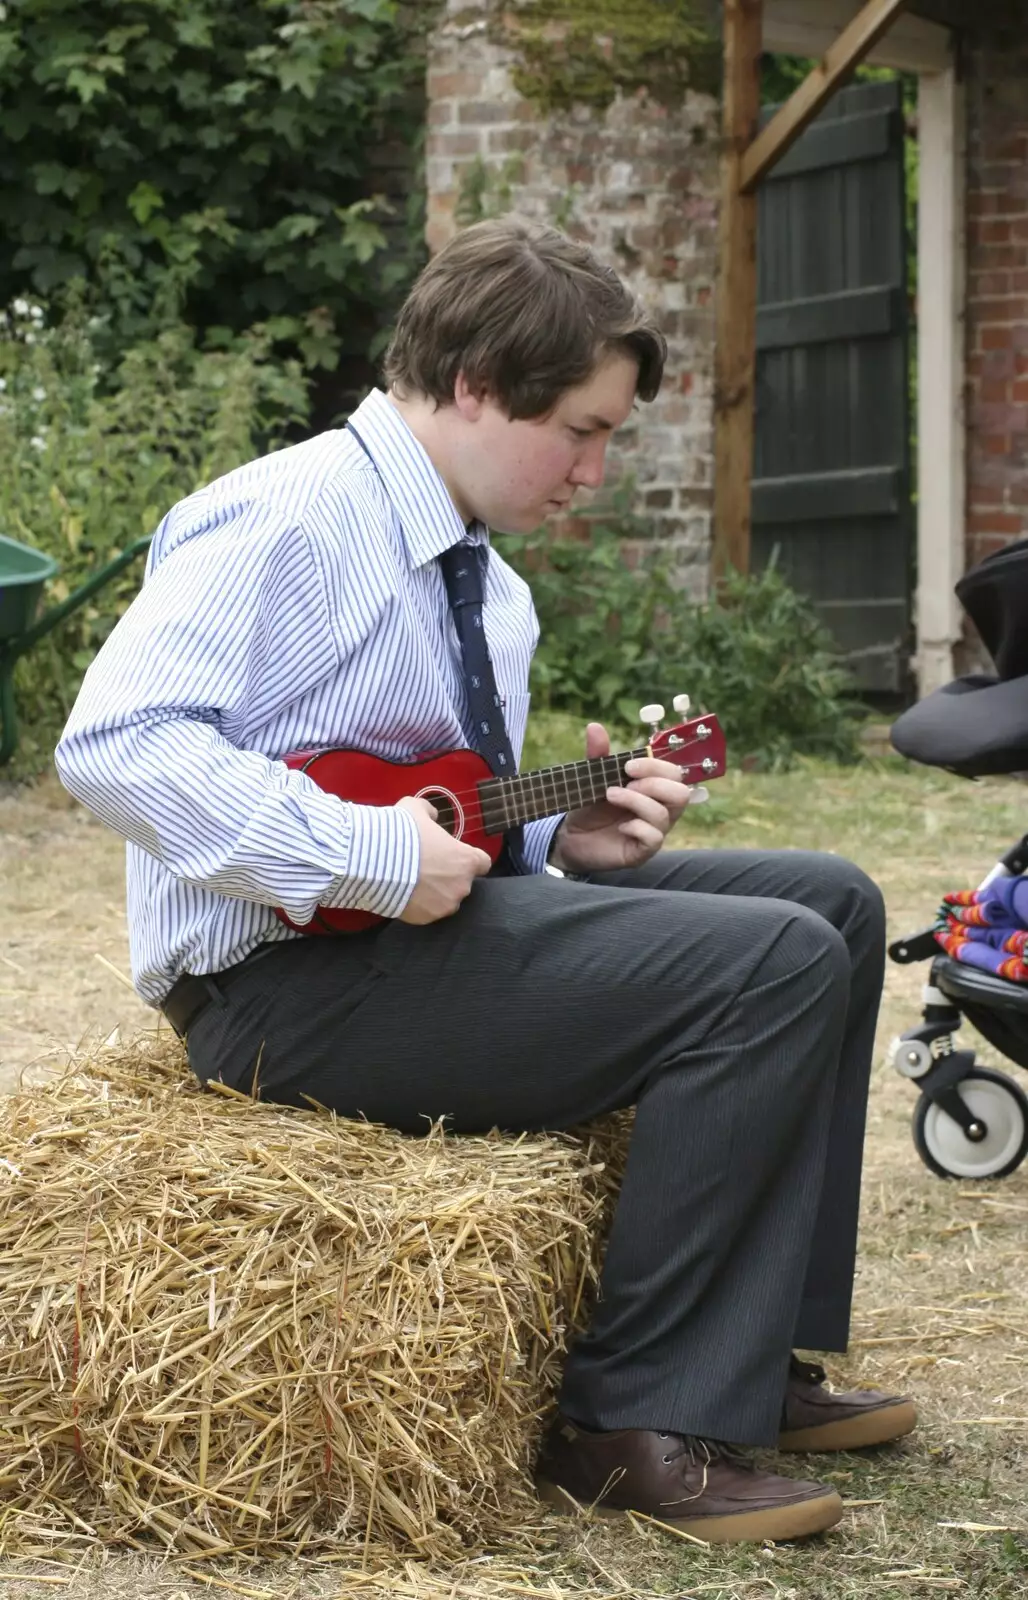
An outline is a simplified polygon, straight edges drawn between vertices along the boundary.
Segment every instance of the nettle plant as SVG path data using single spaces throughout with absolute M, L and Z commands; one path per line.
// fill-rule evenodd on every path
M 106 366 L 99 352 L 110 342 L 103 318 L 89 315 L 83 302 L 72 295 L 63 317 L 51 323 L 46 306 L 17 296 L 0 320 L 0 533 L 53 555 L 62 570 L 46 591 L 48 603 L 63 600 L 95 570 L 150 531 L 175 500 L 276 443 L 287 428 L 304 424 L 308 394 L 299 362 L 275 358 L 270 337 L 257 331 L 240 337 L 229 351 L 202 350 L 190 328 L 176 323 L 131 348 L 112 366 Z M 74 613 L 17 666 L 16 687 L 29 767 L 51 746 L 88 664 L 139 586 L 142 565 L 129 568 Z

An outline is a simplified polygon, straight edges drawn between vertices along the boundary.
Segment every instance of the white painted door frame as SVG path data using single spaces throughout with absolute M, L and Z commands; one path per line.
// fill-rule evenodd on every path
M 872 63 L 918 74 L 919 172 L 917 365 L 918 377 L 918 429 L 916 473 L 918 488 L 917 553 L 918 576 L 915 595 L 916 665 L 919 693 L 924 696 L 954 677 L 953 649 L 961 637 L 961 615 L 952 588 L 965 569 L 965 247 L 964 205 L 966 184 L 964 95 L 954 67 L 951 35 L 946 28 L 903 14 L 867 58 Z M 860 8 L 864 0 L 765 0 L 764 46 L 765 50 L 819 57 Z

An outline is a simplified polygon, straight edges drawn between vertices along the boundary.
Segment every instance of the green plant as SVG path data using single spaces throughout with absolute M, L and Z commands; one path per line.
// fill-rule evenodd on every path
M 56 557 L 62 572 L 47 589 L 46 602 L 62 601 L 93 571 L 152 528 L 173 502 L 276 442 L 276 433 L 306 416 L 306 390 L 299 363 L 273 359 L 271 335 L 258 327 L 221 352 L 198 349 L 192 329 L 170 324 L 156 337 L 127 351 L 111 372 L 105 372 L 96 347 L 103 342 L 103 325 L 74 300 L 63 320 L 51 326 L 43 307 L 18 298 L 0 320 L 0 531 Z M 84 671 L 138 586 L 141 571 L 131 567 L 80 608 L 19 665 L 15 684 L 31 761 L 43 755 L 71 704 Z
M 525 163 L 523 156 L 515 153 L 498 164 L 487 166 L 480 154 L 468 163 L 462 174 L 454 215 L 457 222 L 463 227 L 483 220 L 502 216 L 512 209 L 514 185 L 523 180 Z
M 689 607 L 682 619 L 683 664 L 687 689 L 698 704 L 719 712 L 735 758 L 748 757 L 764 770 L 787 770 L 799 754 L 846 762 L 857 759 L 861 711 L 851 677 L 840 662 L 831 637 L 818 618 L 811 602 L 790 587 L 772 561 L 761 573 L 746 577 L 731 571 L 714 599 L 701 606 Z
M 629 509 L 634 486 L 629 479 L 613 492 L 609 506 L 580 530 L 581 536 L 556 539 L 545 527 L 526 538 L 497 536 L 494 541 L 506 559 L 530 581 L 542 631 L 532 669 L 532 691 L 538 705 L 633 723 L 641 700 L 653 700 L 661 669 L 661 620 L 675 596 L 670 584 L 666 557 L 651 545 L 639 571 L 631 571 L 624 558 L 624 540 L 645 535 L 643 524 Z
M 390 142 L 398 149 L 416 147 L 423 115 L 418 13 L 386 0 L 143 0 L 20 0 L 16 7 L 0 5 L 0 306 L 19 293 L 47 297 L 76 278 L 94 287 L 114 349 L 125 348 L 180 317 L 225 341 L 256 323 L 309 366 L 333 367 L 344 348 L 363 356 L 420 260 L 420 244 L 375 192 L 368 154 Z
M 632 94 L 642 89 L 664 104 L 678 105 L 687 89 L 719 93 L 721 56 L 719 36 L 704 0 L 597 0 L 513 0 L 502 11 L 495 32 L 514 55 L 513 82 L 520 93 L 545 113 L 564 111 L 584 103 L 604 110 L 620 94 Z
M 726 732 L 732 762 L 747 761 L 764 769 L 785 770 L 800 755 L 852 760 L 857 756 L 859 712 L 851 683 L 809 601 L 791 589 L 773 564 L 752 578 L 731 574 L 714 598 L 698 605 L 677 585 L 670 555 L 659 546 L 640 544 L 645 528 L 626 510 L 632 487 L 626 483 L 589 525 L 586 537 L 556 540 L 544 529 L 525 539 L 497 537 L 498 548 L 532 585 L 542 633 L 533 667 L 532 692 L 543 707 L 633 726 L 641 704 L 686 691 L 697 707 L 717 712 Z M 634 568 L 626 561 L 625 548 L 644 551 Z

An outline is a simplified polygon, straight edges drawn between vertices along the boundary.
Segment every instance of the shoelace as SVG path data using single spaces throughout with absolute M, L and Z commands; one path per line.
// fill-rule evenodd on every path
M 699 1499 L 707 1490 L 709 1469 L 716 1461 L 721 1460 L 738 1468 L 753 1471 L 753 1463 L 730 1446 L 721 1442 L 697 1436 L 680 1435 L 660 1432 L 657 1437 L 666 1440 L 675 1440 L 678 1447 L 663 1456 L 663 1463 L 668 1464 L 687 1456 L 692 1464 L 701 1468 L 701 1478 L 698 1486 L 691 1492 L 663 1504 L 670 1509 L 687 1501 Z
M 687 1455 L 691 1462 L 705 1469 L 714 1462 L 720 1459 L 733 1466 L 753 1470 L 753 1462 L 740 1451 L 725 1443 L 697 1436 L 681 1435 L 660 1431 L 657 1436 L 662 1440 L 676 1440 L 678 1448 L 668 1452 L 662 1458 L 664 1464 L 669 1464 Z

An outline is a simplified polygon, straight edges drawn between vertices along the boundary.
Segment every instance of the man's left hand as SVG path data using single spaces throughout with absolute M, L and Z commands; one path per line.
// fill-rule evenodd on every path
M 568 872 L 597 872 L 638 866 L 654 856 L 696 792 L 682 782 L 679 769 L 671 763 L 644 756 L 630 761 L 625 770 L 630 781 L 626 787 L 609 787 L 605 799 L 568 814 L 554 838 L 549 858 L 553 865 Z M 589 723 L 586 730 L 586 756 L 592 759 L 610 754 L 610 739 L 602 724 Z

